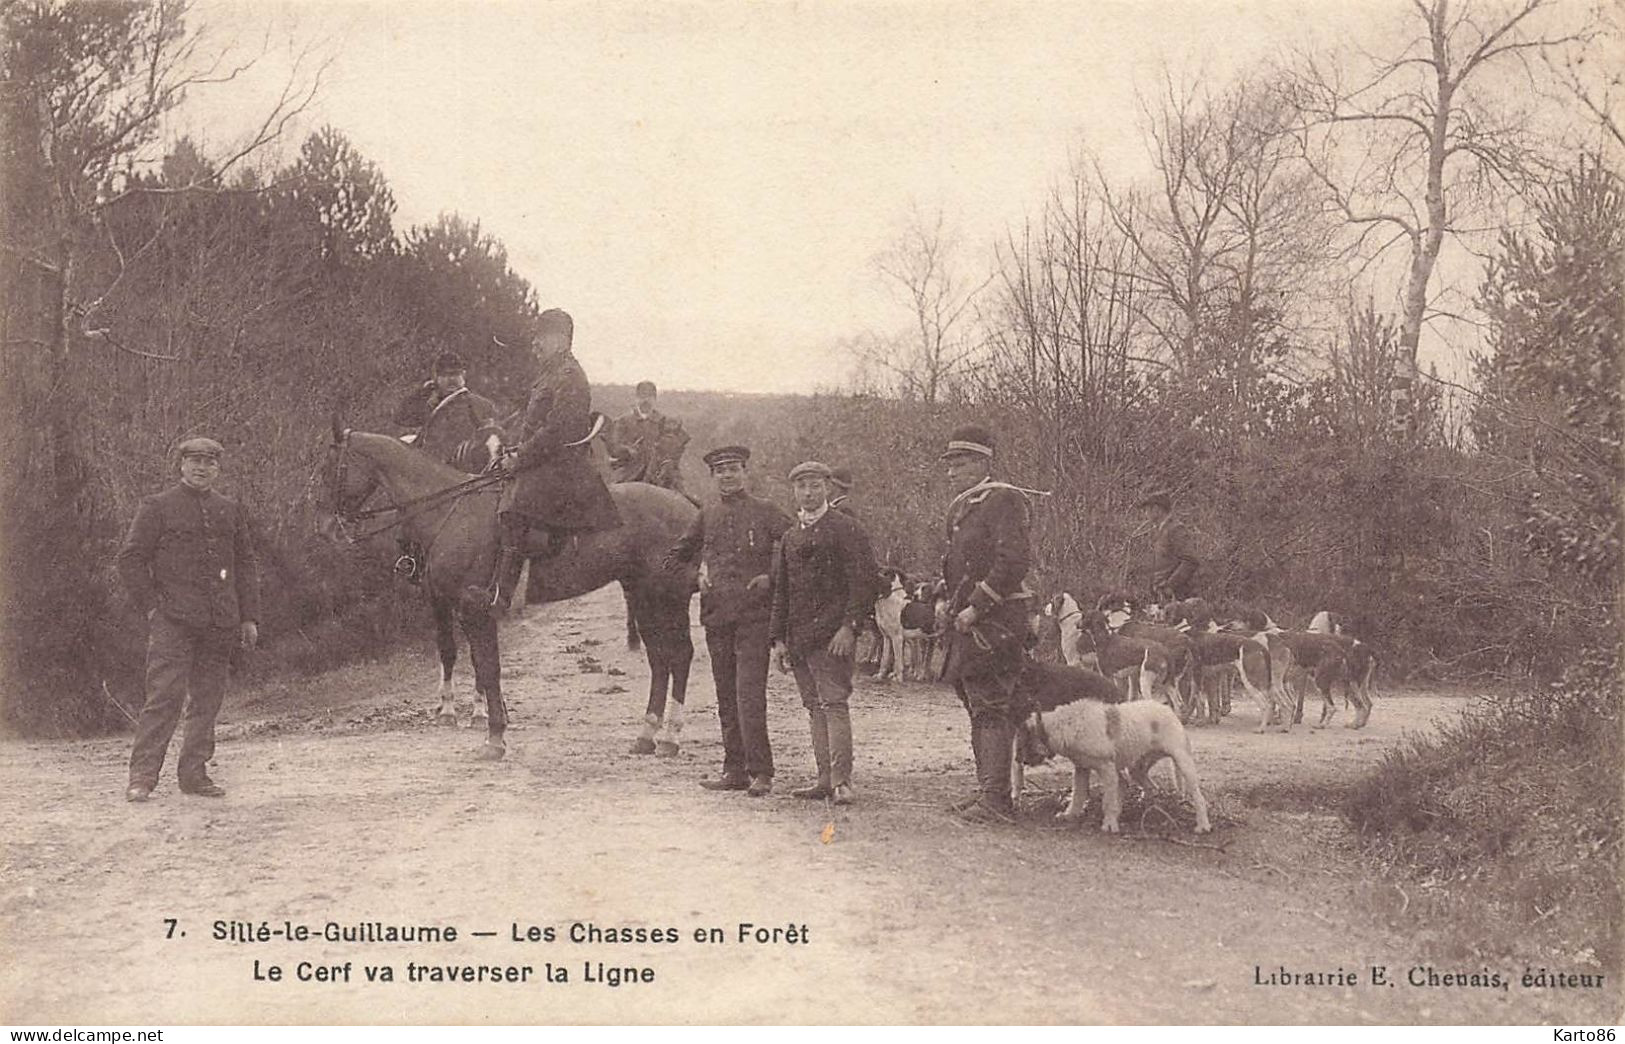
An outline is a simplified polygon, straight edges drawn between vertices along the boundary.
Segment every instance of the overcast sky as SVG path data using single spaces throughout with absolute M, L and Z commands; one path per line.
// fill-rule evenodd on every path
M 394 2 L 246 5 L 201 0 L 197 13 L 215 37 L 254 52 L 269 32 L 272 53 L 238 83 L 197 92 L 171 126 L 220 151 L 259 117 L 286 75 L 289 51 L 313 42 L 335 57 L 317 101 L 289 145 L 323 122 L 333 124 L 384 171 L 398 203 L 398 230 L 454 210 L 504 241 L 514 268 L 536 287 L 542 304 L 574 313 L 578 355 L 594 381 L 653 379 L 667 387 L 806 392 L 841 380 L 849 361 L 831 348 L 856 333 L 896 329 L 908 316 L 888 294 L 870 264 L 913 207 L 943 211 L 961 228 L 968 261 L 983 267 L 994 241 L 1034 210 L 1081 144 L 1127 176 L 1142 168 L 1133 90 L 1155 89 L 1165 60 L 1179 75 L 1205 67 L 1220 80 L 1291 45 L 1320 46 L 1367 36 L 1397 15 L 1394 3 L 1224 2 L 636 4 Z

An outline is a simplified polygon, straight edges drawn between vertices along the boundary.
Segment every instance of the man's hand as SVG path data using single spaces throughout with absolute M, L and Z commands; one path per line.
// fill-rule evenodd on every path
M 241 634 L 241 646 L 250 652 L 256 648 L 258 640 L 258 633 L 257 624 L 252 621 L 243 621 L 240 628 Z
M 975 606 L 969 604 L 956 615 L 954 622 L 955 629 L 960 633 L 967 635 L 979 618 L 979 613 Z
M 850 624 L 844 622 L 830 641 L 827 650 L 831 656 L 840 659 L 846 659 L 851 657 L 855 649 L 855 636 Z
M 771 581 L 768 574 L 759 574 L 746 583 L 746 591 L 754 591 L 766 588 L 770 586 Z
M 791 673 L 791 661 L 786 643 L 782 641 L 774 641 L 772 649 L 773 659 L 780 673 Z

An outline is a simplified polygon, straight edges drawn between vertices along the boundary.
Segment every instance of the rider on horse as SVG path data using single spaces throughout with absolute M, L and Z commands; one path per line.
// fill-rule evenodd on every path
M 610 440 L 615 482 L 640 481 L 681 491 L 680 459 L 690 440 L 680 420 L 655 409 L 657 390 L 653 382 L 643 380 L 635 388 L 636 399 L 634 409 L 615 420 L 611 432 Z
M 395 412 L 395 422 L 416 430 L 414 445 L 439 460 L 468 473 L 480 473 L 489 464 L 492 437 L 500 446 L 501 430 L 496 406 L 488 399 L 472 391 L 466 384 L 467 366 L 455 352 L 444 352 L 437 358 L 433 377 L 414 388 L 401 402 Z
M 550 309 L 540 314 L 534 346 L 539 368 L 516 440 L 499 459 L 499 465 L 512 476 L 503 491 L 499 512 L 501 545 L 489 587 L 470 587 L 466 596 L 500 615 L 507 613 L 527 552 L 526 539 L 532 526 L 548 531 L 547 554 L 554 554 L 571 534 L 609 528 L 619 525 L 619 516 L 605 484 L 592 463 L 588 445 L 593 420 L 589 381 L 572 353 L 573 319 L 563 310 Z
M 414 430 L 403 438 L 433 458 L 469 473 L 481 473 L 501 450 L 502 434 L 497 408 L 490 400 L 473 392 L 466 384 L 467 367 L 460 355 L 450 351 L 441 353 L 436 360 L 433 377 L 414 387 L 398 405 L 393 416 L 396 423 Z M 403 535 L 399 540 L 399 556 L 396 562 L 396 571 L 415 584 L 422 581 L 424 552 Z

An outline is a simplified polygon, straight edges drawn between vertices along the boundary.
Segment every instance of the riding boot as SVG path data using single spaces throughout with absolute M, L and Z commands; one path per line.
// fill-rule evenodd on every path
M 520 548 L 505 546 L 500 549 L 490 585 L 484 589 L 473 589 L 481 594 L 482 603 L 494 615 L 500 617 L 506 615 L 510 608 L 513 595 L 519 582 L 524 563 L 524 553 Z
M 961 817 L 972 822 L 1014 822 L 1015 812 L 1011 796 L 1011 746 L 1014 736 L 1014 727 L 1004 718 L 988 716 L 972 721 L 972 749 L 976 764 L 980 796 L 978 802 L 961 812 Z

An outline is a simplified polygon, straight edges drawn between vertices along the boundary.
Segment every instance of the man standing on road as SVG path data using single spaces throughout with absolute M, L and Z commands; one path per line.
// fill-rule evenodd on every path
M 780 668 L 792 670 L 809 719 L 817 776 L 816 783 L 793 791 L 795 797 L 814 799 L 832 797 L 836 805 L 852 803 L 853 742 L 849 706 L 853 680 L 856 637 L 872 607 L 877 568 L 867 536 L 852 518 L 831 509 L 828 500 L 831 469 L 817 461 L 798 463 L 788 474 L 798 506 L 798 520 L 782 540 L 774 582 L 770 631 Z
M 1136 506 L 1149 512 L 1155 527 L 1152 545 L 1149 585 L 1152 601 L 1162 604 L 1193 597 L 1197 591 L 1195 582 L 1200 566 L 1189 530 L 1172 515 L 1172 495 L 1167 492 L 1157 492 L 1145 498 Z
M 117 559 L 118 572 L 131 601 L 149 620 L 145 702 L 139 718 L 130 761 L 127 801 L 147 802 L 159 778 L 171 738 L 184 713 L 185 724 L 177 774 L 181 792 L 204 797 L 223 797 L 226 792 L 206 774 L 215 748 L 215 721 L 221 705 L 233 649 L 256 646 L 259 605 L 258 570 L 247 515 L 239 504 L 213 491 L 221 472 L 222 445 L 210 438 L 190 438 L 177 446 L 180 480 L 175 487 L 142 499 Z
M 970 716 L 972 752 L 977 770 L 977 795 L 956 805 L 954 810 L 971 822 L 1014 822 L 1011 789 L 1011 757 L 1017 722 L 1022 709 L 1016 688 L 1026 654 L 1031 595 L 1024 582 L 1030 565 L 1030 506 L 1023 491 L 991 478 L 995 447 L 991 432 L 978 425 L 966 425 L 955 430 L 942 457 L 954 495 L 946 512 L 947 549 L 942 572 L 949 594 L 948 611 L 951 625 L 943 674 L 955 687 Z
M 723 769 L 719 778 L 702 780 L 700 786 L 712 790 L 747 790 L 752 797 L 770 794 L 774 768 L 766 720 L 766 684 L 769 661 L 768 611 L 770 600 L 770 574 L 775 544 L 793 523 L 777 506 L 746 491 L 749 450 L 742 446 L 724 446 L 704 454 L 720 495 L 719 503 L 704 506 L 686 533 L 665 556 L 668 570 L 701 557 L 706 576 L 701 595 L 701 618 L 711 662 L 724 749 Z

